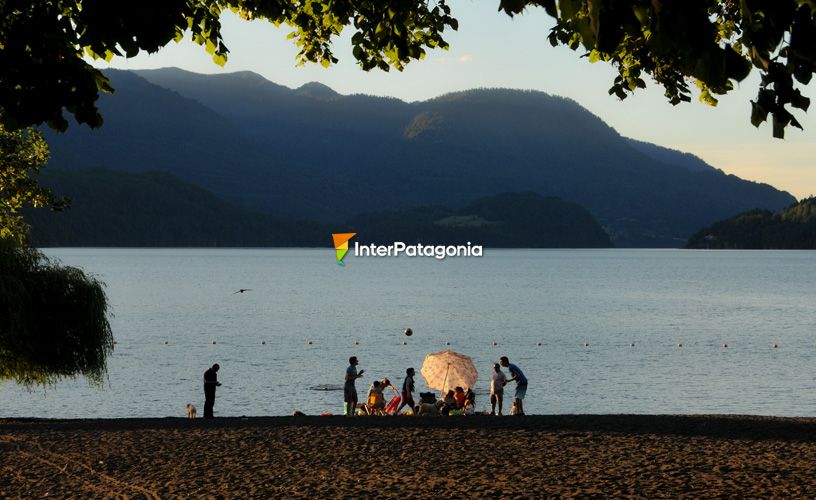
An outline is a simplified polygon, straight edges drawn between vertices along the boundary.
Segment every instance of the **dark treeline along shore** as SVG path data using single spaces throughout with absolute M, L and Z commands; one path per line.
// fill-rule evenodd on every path
M 595 219 L 583 207 L 555 198 L 545 198 L 533 193 L 506 193 L 477 200 L 467 206 L 456 209 L 439 205 L 406 210 L 361 215 L 342 225 L 331 225 L 315 221 L 278 217 L 246 209 L 220 199 L 208 191 L 163 172 L 130 173 L 94 169 L 77 171 L 53 170 L 43 175 L 43 184 L 50 186 L 72 199 L 71 209 L 55 213 L 32 209 L 26 214 L 32 225 L 32 244 L 43 247 L 72 246 L 129 247 L 327 247 L 333 232 L 359 232 L 358 242 L 384 244 L 399 241 L 409 243 L 464 244 L 468 241 L 493 248 L 523 247 L 528 248 L 603 248 L 612 246 L 610 239 Z
M 700 249 L 816 249 L 816 198 L 811 197 L 792 205 L 781 212 L 775 213 L 768 210 L 755 209 L 718 222 L 695 233 L 688 242 L 687 248 Z
M 109 180 L 93 189 L 95 212 L 61 219 L 84 237 L 69 242 L 70 234 L 40 220 L 39 243 L 45 245 L 264 245 L 304 245 L 315 225 L 303 224 L 303 234 L 290 233 L 295 221 L 314 221 L 334 231 L 347 229 L 355 221 L 373 221 L 367 214 L 402 213 L 408 219 L 402 229 L 430 234 L 445 226 L 444 238 L 458 236 L 478 226 L 483 239 L 506 241 L 509 231 L 489 233 L 495 220 L 482 214 L 461 213 L 478 200 L 506 193 L 533 193 L 583 207 L 604 230 L 615 247 L 681 247 L 699 228 L 750 209 L 780 210 L 796 201 L 790 194 L 727 174 L 691 155 L 626 138 L 572 100 L 531 91 L 480 89 L 449 94 L 421 102 L 407 103 L 396 99 L 357 95 L 341 95 L 318 83 L 290 90 L 249 72 L 203 76 L 176 69 L 108 72 L 117 95 L 102 95 L 98 102 L 106 124 L 98 130 L 72 125 L 65 134 L 46 133 L 53 155 L 47 170 L 55 170 L 49 182 L 58 193 L 75 194 L 75 211 L 83 210 L 80 196 L 97 177 Z M 598 238 L 596 227 L 577 214 L 570 218 L 587 231 L 558 240 L 534 241 L 530 232 L 513 246 L 606 246 L 605 237 Z M 133 227 L 133 237 L 114 230 L 117 239 L 102 243 L 100 235 L 82 227 L 96 224 Z M 142 231 L 149 216 L 153 223 L 189 226 L 176 237 Z M 540 202 L 530 212 L 555 214 L 565 207 L 553 202 Z M 171 205 L 163 204 L 170 190 L 187 193 L 188 200 Z M 200 234 L 210 220 L 220 236 L 208 239 Z M 145 172 L 164 172 L 176 180 L 158 180 Z M 178 220 L 150 205 L 178 211 Z M 129 182 L 137 184 L 138 193 L 122 191 Z M 430 224 L 426 214 L 435 209 L 440 217 Z M 120 195 L 129 197 L 127 206 L 116 206 Z M 224 228 L 231 220 L 241 227 L 231 230 Z M 110 211 L 117 220 L 98 219 Z M 384 235 L 389 228 L 370 228 Z M 205 191 L 196 193 L 182 182 Z

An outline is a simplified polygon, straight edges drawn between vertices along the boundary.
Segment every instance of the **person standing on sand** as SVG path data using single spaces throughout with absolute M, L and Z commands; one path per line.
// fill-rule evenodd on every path
M 414 412 L 415 403 L 412 394 L 415 390 L 414 379 L 415 372 L 414 368 L 408 368 L 406 371 L 406 376 L 402 387 L 401 402 L 395 413 L 397 416 L 403 407 L 408 406 Z
M 357 371 L 356 367 L 358 363 L 358 359 L 354 356 L 349 358 L 349 366 L 346 371 L 344 390 L 344 415 L 351 416 L 355 416 L 357 406 L 358 398 L 355 385 L 355 380 L 363 376 L 365 370 Z
M 510 363 L 508 357 L 504 356 L 500 358 L 501 365 L 508 368 L 511 376 L 510 381 L 516 380 L 515 400 L 514 400 L 517 410 L 516 415 L 524 415 L 523 404 L 523 400 L 526 394 L 528 382 L 522 371 L 514 364 Z
M 502 372 L 500 364 L 496 363 L 494 365 L 494 372 L 491 378 L 490 396 L 491 408 L 491 415 L 496 415 L 496 407 L 498 404 L 498 415 L 501 417 L 502 413 L 504 386 L 507 382 L 506 375 Z
M 215 400 L 216 387 L 222 385 L 217 380 L 217 373 L 221 367 L 216 362 L 212 367 L 205 371 L 203 378 L 205 398 L 204 413 L 204 418 L 214 418 L 213 412 Z

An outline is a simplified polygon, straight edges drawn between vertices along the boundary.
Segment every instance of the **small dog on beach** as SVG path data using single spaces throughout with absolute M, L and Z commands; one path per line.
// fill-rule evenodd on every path
M 187 403 L 186 408 L 186 413 L 188 418 L 196 418 L 197 412 L 196 407 L 192 404 Z
M 415 414 L 419 416 L 436 416 L 440 415 L 439 410 L 436 404 L 420 403 L 417 408 Z

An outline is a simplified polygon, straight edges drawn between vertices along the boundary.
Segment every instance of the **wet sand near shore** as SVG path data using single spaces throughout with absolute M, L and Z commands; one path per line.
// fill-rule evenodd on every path
M 0 420 L 0 497 L 16 498 L 125 496 L 134 498 L 203 497 L 406 497 L 477 497 L 604 496 L 619 497 L 816 496 L 816 419 L 726 416 L 562 415 L 517 417 L 271 417 L 200 419 Z

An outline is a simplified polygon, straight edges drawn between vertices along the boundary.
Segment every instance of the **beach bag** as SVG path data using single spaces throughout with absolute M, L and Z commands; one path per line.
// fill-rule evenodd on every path
M 435 393 L 431 392 L 422 392 L 424 393 L 420 393 L 420 399 L 421 403 L 434 404 L 435 404 L 436 400 L 436 396 Z

